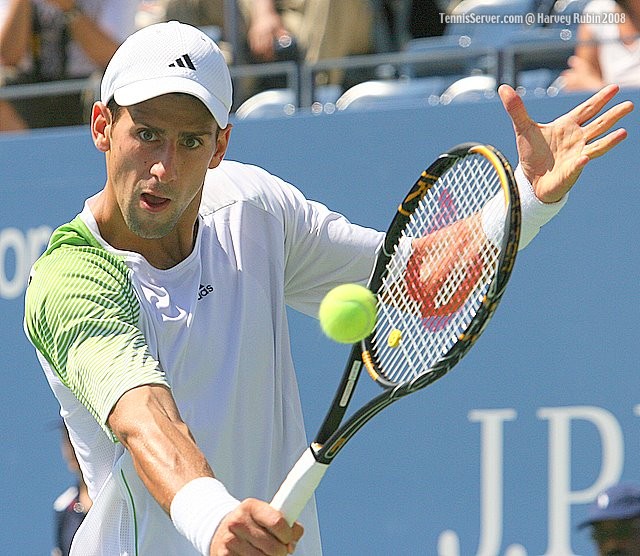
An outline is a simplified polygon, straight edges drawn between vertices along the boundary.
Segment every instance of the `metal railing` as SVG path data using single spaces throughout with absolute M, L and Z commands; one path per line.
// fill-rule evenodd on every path
M 476 59 L 486 55 L 491 62 L 487 68 L 490 74 L 496 75 L 498 56 L 498 52 L 490 48 L 476 48 L 470 49 L 459 48 L 435 52 L 403 52 L 366 55 L 324 60 L 313 64 L 298 63 L 290 61 L 255 64 L 231 65 L 230 72 L 236 88 L 242 89 L 242 78 L 258 78 L 283 77 L 287 88 L 296 92 L 299 107 L 310 107 L 314 100 L 315 78 L 318 73 L 334 70 L 347 71 L 357 69 L 394 68 L 395 76 L 406 75 L 411 64 L 429 64 L 437 61 L 438 65 Z M 88 78 L 14 85 L 7 85 L 0 87 L 0 99 L 11 99 L 41 97 L 72 93 L 93 91 L 95 98 L 99 98 L 99 76 L 93 76 Z
M 389 78 L 408 78 L 432 75 L 448 75 L 459 73 L 454 69 L 464 67 L 469 75 L 475 67 L 480 72 L 495 77 L 497 81 L 517 85 L 517 74 L 520 70 L 525 56 L 536 58 L 558 51 L 558 41 L 527 43 L 506 46 L 500 49 L 475 44 L 471 47 L 463 41 L 440 41 L 438 48 L 415 51 L 410 50 L 323 60 L 313 64 L 290 61 L 256 64 L 230 65 L 230 71 L 236 90 L 242 92 L 244 79 L 283 77 L 285 86 L 295 92 L 298 108 L 310 108 L 315 100 L 316 78 L 320 73 L 338 70 L 347 73 L 354 70 L 366 70 L 371 74 Z M 100 76 L 93 76 L 85 79 L 73 79 L 51 82 L 0 86 L 0 99 L 15 99 L 84 92 L 98 98 Z M 576 43 L 568 40 L 564 52 L 568 55 Z M 455 40 L 459 37 L 448 37 Z

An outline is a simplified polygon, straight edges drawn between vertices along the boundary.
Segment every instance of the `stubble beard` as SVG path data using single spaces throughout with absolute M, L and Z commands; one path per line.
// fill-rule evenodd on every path
M 173 217 L 168 221 L 160 221 L 160 214 L 156 221 L 151 214 L 145 221 L 136 213 L 135 208 L 130 207 L 128 212 L 124 216 L 126 224 L 130 231 L 137 236 L 143 239 L 159 239 L 165 237 L 174 229 L 177 224 L 177 217 Z

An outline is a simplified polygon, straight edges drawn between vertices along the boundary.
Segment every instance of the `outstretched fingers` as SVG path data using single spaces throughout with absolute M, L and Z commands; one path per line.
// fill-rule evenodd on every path
M 567 113 L 567 116 L 575 121 L 579 125 L 583 125 L 600 112 L 613 98 L 619 91 L 619 86 L 614 84 L 606 86 Z
M 585 137 L 587 144 L 582 152 L 592 159 L 601 156 L 613 148 L 627 137 L 627 131 L 622 128 L 609 132 L 609 130 L 634 109 L 634 104 L 628 100 L 613 107 L 587 124 L 583 126 Z

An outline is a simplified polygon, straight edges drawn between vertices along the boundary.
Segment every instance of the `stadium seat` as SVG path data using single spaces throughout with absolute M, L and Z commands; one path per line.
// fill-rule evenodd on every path
M 368 109 L 375 107 L 389 107 L 414 106 L 418 103 L 427 103 L 430 97 L 438 97 L 447 85 L 449 81 L 443 77 L 436 76 L 429 78 L 406 79 L 396 80 L 377 80 L 367 81 L 356 85 L 347 90 L 336 102 L 336 109 L 341 110 Z
M 577 18 L 574 19 L 574 14 L 581 14 L 589 0 L 556 0 L 550 12 L 551 16 L 558 15 L 569 16 L 565 19 L 557 18 L 552 18 L 548 27 L 557 27 L 564 28 L 570 31 L 574 34 L 577 28 Z M 567 20 L 571 23 L 567 26 L 563 21 Z
M 290 116 L 298 111 L 297 102 L 297 94 L 292 88 L 283 88 L 279 89 L 270 89 L 257 93 L 246 100 L 236 109 L 235 116 L 240 119 Z M 314 102 L 321 107 L 327 104 L 333 104 L 342 93 L 342 89 L 337 85 L 323 85 L 315 88 L 314 93 Z
M 483 75 L 467 76 L 459 80 L 450 85 L 441 95 L 441 103 L 446 104 L 464 102 L 476 102 L 496 98 L 497 81 L 493 76 Z
M 256 94 L 244 101 L 237 109 L 235 113 L 235 118 L 242 119 L 272 117 L 279 117 L 291 115 L 296 112 L 296 93 L 291 89 L 269 89 Z

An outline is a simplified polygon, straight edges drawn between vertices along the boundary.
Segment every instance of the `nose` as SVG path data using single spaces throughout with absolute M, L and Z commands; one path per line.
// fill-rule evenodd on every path
M 175 180 L 177 176 L 177 150 L 175 145 L 169 143 L 165 143 L 162 148 L 157 153 L 156 160 L 151 164 L 150 173 L 157 178 L 160 182 L 167 183 Z

